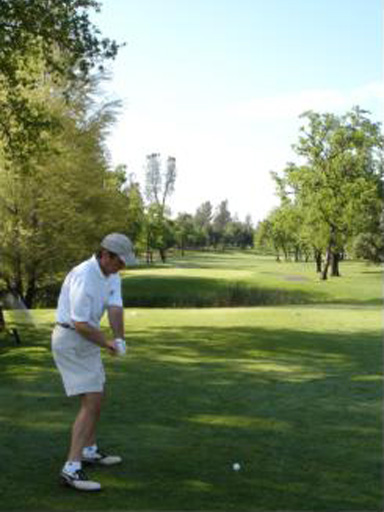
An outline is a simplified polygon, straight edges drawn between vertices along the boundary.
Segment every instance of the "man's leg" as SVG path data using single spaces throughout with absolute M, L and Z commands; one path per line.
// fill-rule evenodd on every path
M 105 396 L 105 390 L 100 395 L 100 401 L 92 401 L 89 405 L 89 396 L 85 401 L 85 406 L 90 406 L 89 408 L 94 411 L 96 420 L 94 424 L 94 428 L 84 429 L 82 426 L 79 430 L 77 423 L 79 419 L 80 425 L 84 425 L 82 411 L 81 409 L 75 422 L 73 432 L 84 431 L 84 436 L 77 434 L 77 441 L 75 435 L 71 437 L 76 439 L 73 441 L 69 455 L 78 457 L 80 452 L 80 459 L 83 463 L 92 464 L 96 464 L 106 466 L 110 466 L 122 463 L 122 456 L 109 454 L 103 451 L 98 445 L 96 439 L 96 426 L 100 415 L 101 403 Z M 82 445 L 80 451 L 79 453 L 79 446 Z M 81 443 L 77 442 L 81 439 Z
M 96 427 L 100 416 L 101 406 L 103 396 L 103 392 L 93 392 L 91 393 L 87 393 L 81 396 L 81 406 L 72 428 L 72 432 L 71 443 L 68 458 L 69 461 L 81 461 L 82 457 L 82 451 L 85 446 L 89 446 L 95 443 L 96 435 Z
M 96 427 L 100 414 L 101 404 L 103 393 L 99 392 L 81 394 L 81 402 L 80 409 L 72 428 L 72 432 L 71 443 L 67 461 L 62 470 L 61 476 L 65 484 L 82 491 L 97 491 L 101 489 L 100 483 L 89 479 L 82 469 L 82 453 L 83 449 L 90 441 L 95 439 Z

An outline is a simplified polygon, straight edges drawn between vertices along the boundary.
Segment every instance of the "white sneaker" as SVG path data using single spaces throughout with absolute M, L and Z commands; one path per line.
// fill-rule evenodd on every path
M 96 452 L 91 455 L 85 455 L 83 454 L 82 458 L 82 462 L 90 464 L 95 464 L 105 466 L 110 466 L 122 463 L 122 457 L 115 455 L 109 455 L 103 452 L 98 449 Z
M 85 491 L 97 491 L 101 490 L 101 483 L 89 480 L 85 472 L 81 469 L 74 472 L 71 472 L 63 470 L 61 473 L 61 478 L 64 484 L 74 488 L 78 490 Z

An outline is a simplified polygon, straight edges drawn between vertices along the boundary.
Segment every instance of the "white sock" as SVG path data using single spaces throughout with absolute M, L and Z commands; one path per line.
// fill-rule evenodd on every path
M 82 452 L 84 457 L 91 457 L 95 455 L 97 451 L 97 445 L 95 444 L 87 447 L 84 447 Z
M 67 461 L 64 466 L 63 469 L 64 471 L 73 473 L 81 469 L 82 466 L 80 461 Z

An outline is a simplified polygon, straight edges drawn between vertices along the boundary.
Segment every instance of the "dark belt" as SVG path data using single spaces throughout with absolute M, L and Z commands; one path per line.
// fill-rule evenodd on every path
M 69 324 L 67 323 L 56 322 L 56 326 L 57 325 L 64 328 L 68 329 L 75 330 L 75 328 Z

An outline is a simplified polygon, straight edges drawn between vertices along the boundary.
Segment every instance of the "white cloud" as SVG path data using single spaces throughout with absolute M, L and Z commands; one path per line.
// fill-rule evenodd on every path
M 383 109 L 384 97 L 384 90 L 383 85 L 379 82 L 373 82 L 353 89 L 347 92 L 335 89 L 317 89 L 303 90 L 291 93 L 262 97 L 258 97 L 249 101 L 233 105 L 229 108 L 229 112 L 232 116 L 240 118 L 256 120 L 280 120 L 296 118 L 302 113 L 307 110 L 311 110 L 319 112 L 330 112 L 350 109 L 354 104 L 369 109 L 372 104 L 379 109 Z

